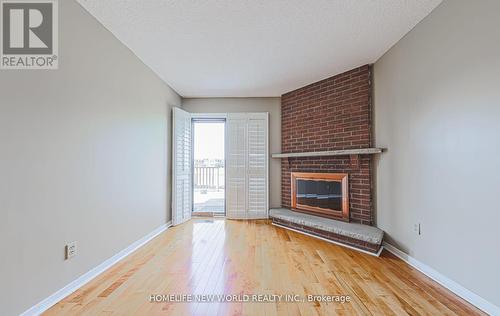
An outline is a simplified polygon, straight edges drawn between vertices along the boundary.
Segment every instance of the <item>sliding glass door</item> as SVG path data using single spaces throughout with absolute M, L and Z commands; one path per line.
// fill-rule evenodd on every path
M 193 151 L 194 155 L 193 160 L 193 213 L 200 215 L 225 215 L 225 120 L 221 119 L 193 119 Z
M 238 219 L 249 219 L 268 218 L 268 162 L 269 158 L 268 145 L 268 113 L 225 113 L 217 116 L 189 113 L 175 107 L 173 118 L 173 156 L 172 217 L 174 225 L 180 224 L 190 219 L 192 214 L 199 215 L 225 215 L 229 218 Z

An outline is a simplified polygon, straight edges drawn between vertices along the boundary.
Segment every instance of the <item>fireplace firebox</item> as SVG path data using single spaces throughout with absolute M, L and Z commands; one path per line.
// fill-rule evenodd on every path
M 296 211 L 349 222 L 349 203 L 348 180 L 348 174 L 344 173 L 313 173 L 291 172 L 291 208 Z

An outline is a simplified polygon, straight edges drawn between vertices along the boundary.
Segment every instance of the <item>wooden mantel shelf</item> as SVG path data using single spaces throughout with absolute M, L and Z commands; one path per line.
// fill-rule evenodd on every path
M 361 149 L 335 150 L 331 151 L 321 151 L 311 152 L 289 153 L 278 153 L 272 154 L 272 158 L 286 158 L 307 157 L 330 156 L 354 155 L 375 154 L 383 153 L 384 149 L 380 148 L 363 148 Z

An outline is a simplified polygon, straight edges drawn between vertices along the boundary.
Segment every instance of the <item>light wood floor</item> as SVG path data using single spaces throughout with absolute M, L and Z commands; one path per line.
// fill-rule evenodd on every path
M 377 258 L 270 225 L 267 221 L 243 221 L 194 219 L 180 226 L 169 229 L 140 249 L 47 311 L 46 315 L 288 315 L 477 315 L 479 311 L 392 255 L 385 251 Z M 274 303 L 171 303 L 150 303 L 150 294 L 224 294 L 295 294 L 305 298 L 309 295 L 348 295 L 352 301 L 345 303 L 284 302 Z

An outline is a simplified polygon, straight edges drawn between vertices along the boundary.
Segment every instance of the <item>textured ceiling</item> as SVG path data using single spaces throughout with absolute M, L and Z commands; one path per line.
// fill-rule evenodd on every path
M 183 97 L 277 96 L 305 85 L 331 76 L 361 65 L 374 62 L 437 6 L 442 0 L 134 0 L 78 0 L 83 6 L 166 82 Z

